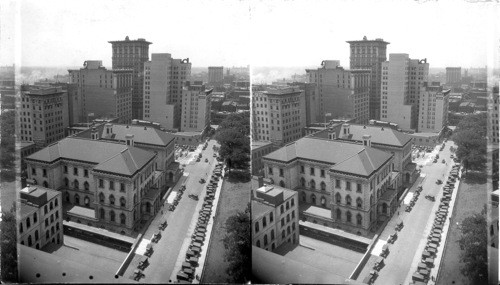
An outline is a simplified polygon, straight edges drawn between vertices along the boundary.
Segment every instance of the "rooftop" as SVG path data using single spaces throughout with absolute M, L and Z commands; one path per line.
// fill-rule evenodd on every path
M 251 144 L 252 151 L 253 151 L 261 147 L 268 146 L 268 145 L 272 145 L 272 142 L 262 141 L 252 141 Z
M 256 220 L 268 213 L 274 210 L 274 207 L 259 200 L 256 200 L 252 199 L 251 208 L 252 206 L 252 220 Z
M 343 139 L 353 140 L 363 142 L 363 135 L 371 135 L 371 142 L 374 143 L 389 145 L 393 146 L 402 147 L 411 141 L 411 137 L 405 133 L 386 127 L 377 126 L 369 125 L 360 125 L 350 124 L 349 129 L 349 137 L 341 135 L 342 125 L 336 126 L 335 131 L 338 138 Z

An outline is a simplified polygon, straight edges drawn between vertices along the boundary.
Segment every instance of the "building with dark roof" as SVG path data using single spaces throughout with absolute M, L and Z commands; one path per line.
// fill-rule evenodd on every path
M 20 214 L 18 222 L 18 230 L 19 234 L 18 243 L 37 249 L 41 249 L 49 243 L 60 244 L 64 241 L 62 217 L 63 217 L 62 206 L 61 192 L 39 186 L 24 187 L 20 193 L 21 206 L 20 210 Z
M 273 251 L 284 243 L 299 244 L 299 222 L 298 199 L 298 195 L 296 191 L 291 190 L 274 185 L 259 185 L 261 186 L 253 191 L 252 200 L 252 245 L 268 250 Z
M 135 146 L 134 136 L 126 134 L 126 143 L 114 142 L 95 139 L 88 139 L 73 137 L 66 138 L 43 149 L 29 156 L 25 160 L 27 164 L 28 176 L 27 183 L 31 185 L 41 184 L 45 187 L 60 191 L 63 195 L 64 213 L 66 219 L 75 221 L 125 234 L 129 234 L 140 224 L 141 220 L 154 216 L 159 210 L 161 206 L 161 191 L 164 187 L 164 172 L 158 168 L 158 154 Z
M 301 218 L 318 221 L 327 226 L 340 228 L 347 231 L 365 235 L 376 226 L 378 221 L 383 221 L 387 219 L 395 212 L 397 205 L 397 181 L 394 177 L 394 154 L 374 148 L 370 135 L 364 135 L 363 144 L 313 137 L 306 137 L 289 144 L 262 158 L 265 168 L 265 176 L 274 184 L 297 191 L 299 195 Z M 313 207 L 327 209 L 329 214 L 319 216 L 311 216 L 303 211 L 307 208 Z

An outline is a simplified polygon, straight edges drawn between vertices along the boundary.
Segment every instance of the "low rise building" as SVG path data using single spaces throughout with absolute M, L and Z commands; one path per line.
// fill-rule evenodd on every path
M 260 176 L 264 176 L 263 175 L 264 166 L 262 162 L 262 157 L 270 153 L 275 150 L 275 149 L 274 145 L 270 142 L 256 141 L 252 141 L 251 143 L 252 161 L 251 159 L 252 167 L 252 175 Z

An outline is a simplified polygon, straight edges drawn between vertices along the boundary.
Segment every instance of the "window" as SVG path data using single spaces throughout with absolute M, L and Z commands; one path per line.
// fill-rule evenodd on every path
M 283 230 L 282 233 L 282 238 L 284 239 L 286 235 L 285 232 L 285 230 Z
M 348 211 L 347 210 L 346 217 L 347 222 L 349 222 L 350 223 L 352 219 L 352 214 Z
M 303 176 L 302 178 L 301 176 L 300 182 L 301 180 L 301 185 L 302 187 L 306 187 L 306 181 Z
M 268 244 L 268 239 L 266 233 L 264 236 L 264 246 L 267 246 Z
M 268 170 L 269 174 L 272 175 L 273 175 L 273 171 L 272 167 L 269 167 Z
M 281 226 L 284 226 L 285 224 L 285 220 L 283 217 L 281 220 Z
M 37 229 L 35 232 L 35 241 L 38 241 L 39 239 L 39 233 Z
M 357 225 L 362 225 L 362 215 L 358 213 L 356 218 L 357 220 Z
M 100 210 L 100 217 L 101 219 L 105 219 L 105 211 L 102 207 Z
M 256 233 L 259 232 L 259 222 L 258 221 L 254 224 L 255 230 Z
M 84 169 L 84 177 L 88 177 L 89 176 L 88 173 L 88 169 Z
M 315 171 L 313 167 L 311 167 L 310 170 L 310 175 L 316 175 L 314 174 L 315 172 Z
M 283 214 L 284 212 L 284 206 L 282 205 L 281 204 L 280 211 L 281 209 L 280 213 Z
M 310 182 L 310 187 L 311 189 L 315 189 L 316 188 L 315 181 L 312 179 Z
M 86 180 L 84 183 L 84 189 L 88 191 L 89 189 L 89 184 Z
M 287 224 L 289 221 L 290 223 L 290 214 L 287 214 L 286 219 Z
M 126 205 L 126 199 L 123 197 L 121 197 L 120 200 L 120 205 L 121 207 L 125 207 Z
M 260 248 L 260 240 L 257 240 L 256 245 L 256 246 Z
M 104 183 L 103 179 L 99 179 L 99 188 L 104 188 Z
M 350 206 L 351 206 L 352 199 L 351 199 L 350 195 L 347 195 L 345 199 L 346 204 Z
M 286 210 L 290 209 L 289 208 L 289 203 L 287 200 L 286 205 Z
M 46 204 L 44 207 L 44 215 L 46 215 L 48 211 L 48 207 Z
M 26 228 L 29 229 L 31 225 L 30 224 L 30 219 L 28 216 L 26 219 Z
M 271 232 L 271 240 L 275 239 L 275 237 L 274 228 Z
M 123 225 L 127 224 L 126 223 L 126 215 L 123 213 L 121 213 L 120 216 L 120 223 Z
M 321 177 L 325 177 L 325 170 L 321 169 L 320 171 L 320 175 Z
M 112 205 L 116 204 L 115 203 L 115 199 L 113 195 L 110 195 L 109 198 L 109 203 Z
M 270 218 L 270 223 L 272 223 L 274 219 L 273 214 L 274 216 L 273 212 L 270 213 L 270 217 L 269 220 Z
M 279 171 L 279 176 L 282 177 L 284 176 L 284 170 L 280 168 Z
M 79 189 L 79 184 L 78 180 L 75 179 L 73 183 L 73 185 L 75 189 Z
M 33 222 L 36 223 L 37 223 L 37 214 L 35 211 L 33 218 Z
M 125 184 L 124 183 L 120 183 L 120 192 L 125 192 Z
M 293 208 L 294 204 L 294 198 L 292 198 L 291 201 L 291 205 Z
M 109 184 L 109 188 L 110 190 L 114 190 L 114 181 L 111 181 L 110 179 Z
M 356 200 L 357 208 L 362 208 L 362 199 L 358 197 Z
M 305 173 L 305 167 L 304 166 L 300 166 L 300 173 Z
M 99 195 L 99 199 L 100 203 L 104 203 L 105 197 L 105 195 L 101 192 Z
M 78 174 L 78 168 L 74 167 L 73 170 L 73 174 L 77 176 Z
M 322 181 L 320 184 L 321 188 L 321 190 L 326 191 L 326 183 Z
M 285 184 L 283 180 L 282 179 L 279 183 L 280 188 L 281 187 L 285 187 Z
M 359 183 L 357 183 L 357 188 L 356 192 L 361 193 L 362 191 L 362 185 Z
M 32 175 L 36 175 L 36 168 L 32 168 Z
M 115 213 L 112 209 L 110 212 L 110 221 L 115 222 Z
M 23 225 L 22 221 L 19 225 L 19 232 L 22 233 L 23 233 Z
M 69 187 L 69 180 L 66 176 L 64 179 L 64 183 L 66 187 Z
M 346 184 L 346 190 L 351 190 L 351 182 L 347 181 Z
M 68 166 L 65 165 L 64 168 L 64 173 L 67 174 L 68 172 Z
M 41 170 L 43 171 L 43 177 L 47 177 L 47 170 L 45 169 Z
M 337 188 L 341 188 L 341 184 L 339 179 L 336 179 L 335 182 L 335 187 Z

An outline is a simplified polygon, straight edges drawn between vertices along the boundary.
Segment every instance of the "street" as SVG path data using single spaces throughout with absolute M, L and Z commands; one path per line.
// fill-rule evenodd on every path
M 217 160 L 213 157 L 214 152 L 212 147 L 217 143 L 211 139 L 206 150 L 202 151 L 202 159 L 198 163 L 194 158 L 185 166 L 184 177 L 173 187 L 172 192 L 176 192 L 183 183 L 182 180 L 185 180 L 186 189 L 176 208 L 173 212 L 169 211 L 165 205 L 163 210 L 163 214 L 159 214 L 150 225 L 143 238 L 145 240 L 150 240 L 153 234 L 158 231 L 158 226 L 163 220 L 167 220 L 168 224 L 167 228 L 162 232 L 162 236 L 158 243 L 153 243 L 153 253 L 149 260 L 149 265 L 145 268 L 143 272 L 145 276 L 139 281 L 145 283 L 168 283 L 171 275 L 174 270 L 177 258 L 185 239 L 191 239 L 188 230 L 193 216 L 197 215 L 195 209 L 198 203 L 203 203 L 203 198 L 196 201 L 187 196 L 190 194 L 200 195 L 207 184 L 198 183 L 201 178 L 208 179 Z M 137 252 L 135 256 L 125 272 L 123 277 L 128 277 L 132 275 L 142 257 L 141 252 Z M 196 156 L 201 149 L 201 145 L 195 152 Z M 209 162 L 205 162 L 205 158 L 208 158 Z

